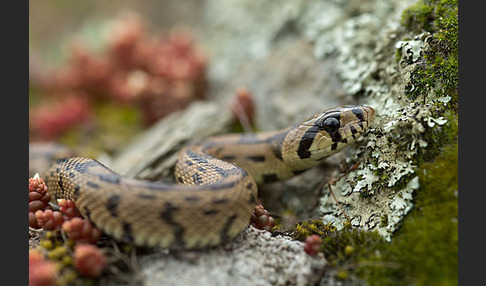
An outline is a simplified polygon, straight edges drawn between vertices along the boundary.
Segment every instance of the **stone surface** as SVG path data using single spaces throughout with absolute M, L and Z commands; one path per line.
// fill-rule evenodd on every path
M 224 103 L 218 102 L 195 102 L 191 106 L 184 110 L 173 114 L 159 121 L 124 147 L 112 158 L 105 156 L 100 157 L 99 160 L 108 166 L 113 170 L 128 177 L 152 180 L 160 180 L 169 179 L 172 175 L 171 170 L 176 162 L 176 153 L 183 145 L 191 141 L 196 141 L 209 136 L 228 132 L 233 119 L 230 109 Z
M 274 237 L 268 232 L 250 227 L 229 244 L 208 251 L 198 252 L 162 253 L 144 257 L 140 262 L 143 274 L 147 277 L 145 285 L 261 285 L 313 285 L 319 281 L 319 274 L 325 265 L 325 260 L 320 256 L 312 257 L 304 252 L 304 243 L 297 241 L 293 241 L 286 237 Z

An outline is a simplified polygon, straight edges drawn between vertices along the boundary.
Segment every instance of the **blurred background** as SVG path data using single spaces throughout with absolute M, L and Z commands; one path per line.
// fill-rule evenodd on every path
M 207 60 L 204 52 L 198 45 L 192 29 L 200 22 L 202 1 L 91 1 L 69 2 L 52 0 L 52 1 L 29 1 L 29 141 L 59 141 L 70 146 L 85 146 L 81 152 L 94 156 L 101 148 L 108 153 L 112 152 L 129 138 L 171 112 L 185 108 L 191 101 L 206 98 L 206 68 Z
M 29 37 L 31 47 L 45 51 L 54 50 L 59 50 L 59 43 L 61 39 L 79 31 L 83 26 L 88 24 L 93 21 L 97 22 L 102 21 L 118 16 L 121 12 L 128 11 L 132 11 L 141 14 L 146 21 L 156 30 L 160 30 L 178 25 L 184 25 L 190 27 L 196 26 L 202 15 L 197 13 L 205 3 L 205 0 L 197 1 L 175 1 L 171 0 L 157 1 L 150 0 L 130 1 L 123 0 L 117 1 L 105 1 L 107 0 L 96 1 L 90 0 L 77 2 L 71 1 L 49 0 L 47 1 L 29 1 L 29 27 L 30 33 Z

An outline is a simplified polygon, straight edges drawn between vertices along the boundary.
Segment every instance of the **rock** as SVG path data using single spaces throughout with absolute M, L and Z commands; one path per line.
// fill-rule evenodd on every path
M 233 121 L 233 118 L 229 107 L 220 102 L 195 102 L 186 109 L 182 111 L 174 113 L 169 116 L 162 119 L 140 135 L 135 138 L 123 148 L 112 158 L 104 156 L 98 159 L 113 170 L 128 177 L 151 180 L 169 180 L 172 176 L 171 169 L 175 165 L 177 151 L 187 142 L 199 140 L 208 136 L 224 133 L 228 132 L 229 127 Z
M 140 262 L 143 274 L 146 275 L 145 285 L 270 285 L 313 285 L 319 281 L 319 277 L 325 265 L 325 261 L 322 256 L 312 257 L 304 252 L 304 243 L 280 236 L 272 237 L 269 232 L 250 227 L 229 244 L 208 251 L 200 252 L 161 253 L 144 257 Z

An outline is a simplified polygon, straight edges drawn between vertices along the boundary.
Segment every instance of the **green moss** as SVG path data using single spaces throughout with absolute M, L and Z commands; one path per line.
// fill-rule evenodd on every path
M 312 220 L 298 224 L 293 233 L 293 238 L 303 241 L 309 235 L 316 234 L 322 237 L 322 251 L 328 262 L 329 271 L 335 271 L 336 278 L 340 280 L 347 280 L 357 276 L 363 279 L 370 276 L 374 271 L 376 263 L 381 264 L 380 260 L 384 252 L 389 244 L 375 231 L 370 232 L 353 228 L 348 222 L 343 223 L 343 229 L 339 230 L 331 223 L 325 224 L 320 220 Z
M 420 95 L 426 95 L 432 90 L 439 96 L 450 96 L 451 100 L 448 105 L 453 110 L 457 111 L 458 95 L 458 4 L 457 0 L 423 0 L 405 10 L 402 15 L 402 25 L 411 33 L 415 34 L 425 32 L 430 33 L 430 37 L 425 40 L 430 48 L 424 50 L 423 56 L 417 64 L 416 70 L 412 73 L 410 85 L 406 90 L 407 97 L 413 101 Z
M 380 217 L 380 226 L 385 227 L 388 225 L 388 215 L 384 214 Z
M 391 261 L 400 266 L 397 268 L 382 268 L 370 277 L 370 284 L 385 285 L 392 280 L 394 285 L 457 285 L 458 268 L 458 227 L 457 223 L 458 213 L 458 202 L 457 198 L 458 184 L 458 169 L 457 142 L 446 147 L 441 155 L 432 162 L 426 163 L 421 166 L 422 171 L 419 176 L 420 186 L 415 195 L 415 207 L 408 215 L 402 227 L 398 230 L 384 256 L 382 261 Z
M 427 31 L 431 29 L 434 18 L 434 8 L 430 5 L 430 1 L 420 1 L 415 4 L 411 6 L 403 12 L 402 17 L 402 25 L 409 30 L 418 30 L 422 29 Z
M 349 273 L 354 273 L 360 276 L 367 276 L 367 265 L 374 261 L 379 261 L 382 254 L 388 244 L 384 240 L 376 231 L 370 232 L 353 228 L 348 226 L 339 231 L 333 231 L 324 237 L 323 240 L 322 250 L 326 258 L 330 263 L 330 264 L 338 269 L 348 269 L 353 271 Z
M 341 269 L 337 272 L 336 277 L 337 279 L 342 280 L 347 280 L 349 277 L 349 271 L 348 271 L 344 269 Z
M 442 126 L 428 129 L 428 132 L 424 133 L 424 141 L 428 142 L 427 148 L 423 148 L 419 149 L 419 154 L 415 160 L 418 165 L 434 160 L 442 151 L 442 146 L 450 144 L 456 141 L 458 137 L 458 116 L 456 112 L 452 110 L 447 110 L 441 111 L 439 108 L 435 117 L 441 116 L 447 119 L 447 123 Z
M 310 221 L 305 221 L 297 225 L 293 232 L 293 238 L 302 241 L 307 237 L 313 234 L 316 234 L 322 237 L 327 236 L 338 229 L 331 223 L 325 224 L 320 220 L 308 220 Z
M 349 281 L 358 278 L 370 285 L 457 285 L 458 230 L 457 226 L 458 208 L 457 194 L 458 190 L 458 153 L 457 138 L 441 149 L 441 153 L 429 162 L 421 162 L 419 175 L 420 187 L 415 193 L 414 202 L 414 209 L 408 214 L 401 227 L 394 236 L 392 242 L 388 243 L 375 231 L 371 232 L 355 229 L 347 223 L 342 230 L 338 230 L 331 224 L 325 224 L 318 220 L 304 222 L 298 225 L 293 236 L 303 241 L 308 235 L 317 234 L 323 238 L 322 250 L 328 262 L 329 271 L 334 271 L 337 280 Z M 387 224 L 387 216 L 382 216 L 381 223 Z
M 433 6 L 429 5 L 431 1 L 418 1 L 417 3 L 411 6 L 404 11 L 402 15 L 402 25 L 408 30 L 420 30 L 422 29 L 427 31 L 431 30 L 434 18 L 433 14 L 434 10 Z

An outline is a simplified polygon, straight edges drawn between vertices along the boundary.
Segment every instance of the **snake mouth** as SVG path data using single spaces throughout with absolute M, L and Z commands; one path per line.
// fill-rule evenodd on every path
M 365 112 L 367 115 L 368 122 L 371 123 L 375 118 L 375 111 L 372 107 L 368 106 L 362 106 L 362 108 Z

